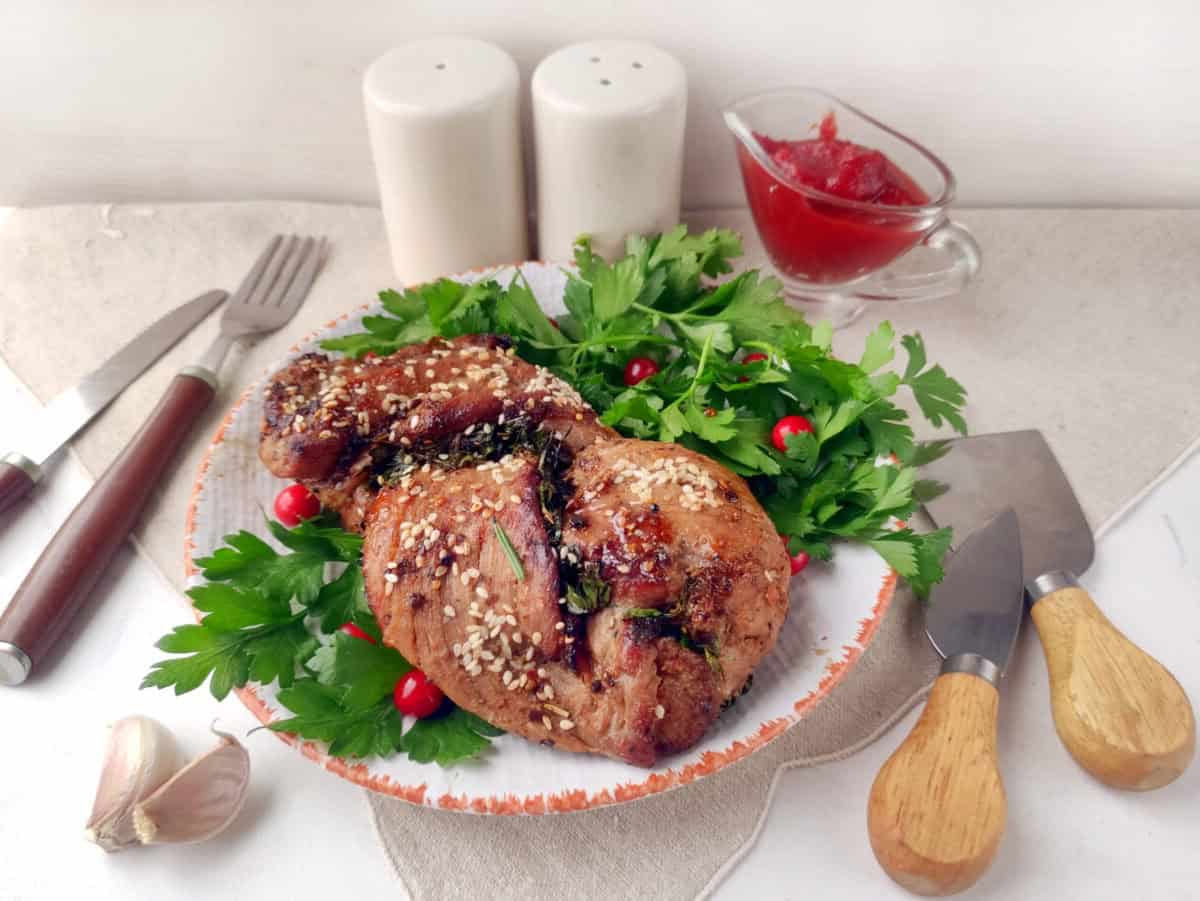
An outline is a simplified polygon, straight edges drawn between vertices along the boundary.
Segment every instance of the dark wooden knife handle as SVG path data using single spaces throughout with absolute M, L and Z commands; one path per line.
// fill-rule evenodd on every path
M 34 479 L 23 469 L 6 462 L 0 462 L 0 511 L 2 511 L 29 493 L 34 485 Z
M 213 396 L 214 388 L 202 378 L 183 373 L 177 375 L 146 423 L 78 505 L 43 552 L 0 617 L 0 640 L 18 646 L 36 666 L 79 610 L 113 556 L 131 530 L 165 467 Z

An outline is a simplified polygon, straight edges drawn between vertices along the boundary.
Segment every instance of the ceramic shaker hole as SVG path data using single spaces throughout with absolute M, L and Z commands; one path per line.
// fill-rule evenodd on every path
M 600 57 L 596 56 L 592 56 L 590 59 L 590 62 L 596 64 L 594 63 L 598 63 L 601 61 Z
M 607 78 L 603 78 L 598 82 L 602 85 L 606 86 L 611 85 L 611 81 Z
M 640 69 L 644 68 L 642 64 L 638 61 L 634 61 L 632 64 L 632 68 L 636 69 Z
M 446 69 L 446 64 L 444 63 L 439 63 L 435 65 L 435 69 L 442 70 Z

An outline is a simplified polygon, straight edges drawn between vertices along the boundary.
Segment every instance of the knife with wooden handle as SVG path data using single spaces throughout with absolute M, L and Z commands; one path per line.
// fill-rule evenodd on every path
M 82 603 L 144 505 L 158 475 L 185 434 L 187 426 L 213 395 L 211 386 L 198 378 L 179 376 L 145 426 L 71 514 L 0 615 L 0 685 L 18 685 L 60 634 Z M 41 465 L 103 409 L 146 368 L 226 299 L 225 291 L 210 291 L 173 310 L 141 333 L 78 384 L 54 398 L 22 432 L 23 453 L 10 453 L 0 461 L 0 511 L 30 492 L 42 475 Z
M 996 743 L 999 681 L 1011 654 L 1023 615 L 1020 532 L 1016 515 L 1008 509 L 968 539 L 951 557 L 945 579 L 933 590 L 926 613 L 926 633 L 944 661 L 925 708 L 909 736 L 885 763 L 873 783 L 868 804 L 868 833 L 877 861 L 893 880 L 918 895 L 943 896 L 966 890 L 984 874 L 997 852 L 1006 824 L 1006 798 L 997 762 Z
M 131 530 L 165 468 L 216 391 L 217 372 L 234 341 L 276 330 L 289 322 L 307 296 L 323 260 L 326 244 L 322 238 L 277 235 L 268 243 L 225 308 L 217 337 L 195 365 L 182 368 L 145 424 L 75 510 L 40 557 L 0 617 L 0 684 L 19 685 L 55 642 L 85 600 L 119 546 Z M 135 341 L 120 353 L 138 356 L 144 349 Z
M 212 384 L 198 376 L 178 374 L 145 424 L 70 515 L 43 552 L 1 616 L 0 620 L 0 669 L 13 668 L 13 673 L 0 672 L 0 681 L 20 682 L 32 666 L 41 660 L 83 604 L 112 557 L 128 535 L 163 472 L 194 422 L 215 394 Z
M 19 452 L 12 452 L 0 457 L 0 511 L 6 509 L 29 493 L 41 478 L 43 464 L 74 435 L 83 428 L 151 364 L 187 334 L 227 297 L 227 292 L 215 290 L 207 292 L 172 310 L 139 334 L 77 384 L 53 398 L 19 433 L 22 445 Z
M 926 503 L 926 511 L 938 525 L 952 525 L 961 534 L 988 518 L 999 505 L 1012 505 L 1020 518 L 1026 595 L 1048 664 L 1052 714 L 1058 735 L 1073 758 L 1094 777 L 1112 787 L 1129 790 L 1150 790 L 1170 783 L 1185 771 L 1195 754 L 1196 724 L 1192 706 L 1182 686 L 1161 663 L 1130 641 L 1100 610 L 1075 577 L 1091 566 L 1095 551 L 1092 533 L 1064 472 L 1041 434 L 1034 430 L 969 437 L 952 442 L 945 456 L 926 465 L 921 475 L 946 484 L 946 493 Z

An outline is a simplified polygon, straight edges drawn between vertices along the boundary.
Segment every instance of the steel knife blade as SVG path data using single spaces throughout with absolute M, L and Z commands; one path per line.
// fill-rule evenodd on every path
M 35 482 L 40 475 L 40 468 L 45 461 L 101 411 L 153 362 L 189 332 L 226 298 L 227 292 L 217 290 L 205 293 L 171 311 L 143 331 L 76 385 L 53 398 L 24 431 L 22 447 L 4 458 L 5 462 L 22 468 Z
M 1196 718 L 1186 691 L 1166 667 L 1123 634 L 1076 578 L 1092 564 L 1095 553 L 1094 538 L 1069 480 L 1045 438 L 1036 429 L 961 438 L 950 443 L 947 453 L 922 467 L 922 475 L 946 486 L 944 493 L 925 502 L 925 512 L 940 526 L 951 525 L 962 535 L 989 519 L 1001 506 L 1014 508 L 1020 520 L 1025 595 L 1044 650 L 1050 677 L 1051 707 L 1058 735 L 1083 768 L 1109 786 L 1130 790 L 1147 790 L 1169 784 L 1187 769 L 1196 751 Z
M 1018 634 L 1023 614 L 1022 548 L 1017 514 L 1010 508 L 1001 512 L 967 538 L 956 550 L 944 580 L 932 589 L 926 615 L 926 632 L 936 650 L 946 661 L 943 671 L 977 671 L 994 682 L 1006 667 Z M 990 666 L 978 662 L 977 658 L 986 661 Z
M 944 455 L 922 467 L 922 476 L 945 485 L 945 492 L 925 502 L 925 511 L 938 526 L 953 526 L 957 534 L 968 534 L 1003 508 L 1012 507 L 1020 518 L 1025 580 L 1027 585 L 1046 573 L 1061 569 L 1080 574 L 1090 566 L 1094 556 L 1093 535 L 1065 473 L 1042 434 L 1035 429 L 973 436 L 952 441 Z

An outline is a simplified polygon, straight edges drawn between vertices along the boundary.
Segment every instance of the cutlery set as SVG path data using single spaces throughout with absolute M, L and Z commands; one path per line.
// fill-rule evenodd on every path
M 24 681 L 64 631 L 135 524 L 157 482 L 217 390 L 217 372 L 234 341 L 268 333 L 286 324 L 302 304 L 317 274 L 325 249 L 324 239 L 275 236 L 225 307 L 218 337 L 197 364 L 181 369 L 138 433 L 84 497 L 43 552 L 0 616 L 0 684 L 15 685 Z M 0 510 L 28 492 L 40 475 L 40 465 L 99 412 L 142 371 L 225 300 L 225 292 L 213 290 L 164 316 L 78 385 L 53 400 L 43 412 L 23 454 L 9 454 L 0 465 Z
M 1059 737 L 1076 761 L 1097 780 L 1114 788 L 1139 791 L 1165 786 L 1184 772 L 1195 752 L 1195 719 L 1188 698 L 1172 674 L 1115 628 L 1076 579 L 1094 560 L 1093 536 L 1064 472 L 1040 432 L 1030 430 L 963 438 L 950 443 L 947 454 L 925 466 L 922 473 L 945 486 L 942 494 L 925 503 L 925 511 L 937 526 L 953 525 L 956 534 L 969 536 L 949 561 L 946 578 L 932 591 L 926 615 L 927 635 L 945 661 L 917 725 L 877 775 L 868 801 L 868 831 L 873 851 L 884 870 L 903 887 L 922 895 L 950 895 L 971 886 L 986 870 L 998 848 L 1005 827 L 1006 801 L 996 759 L 998 688 L 1027 604 L 1044 649 L 1049 672 L 1052 714 Z

